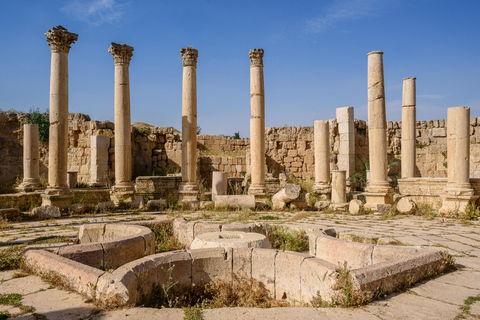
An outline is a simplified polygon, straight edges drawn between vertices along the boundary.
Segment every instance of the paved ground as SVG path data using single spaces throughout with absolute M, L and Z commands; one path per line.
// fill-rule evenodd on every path
M 351 233 L 363 237 L 395 239 L 405 244 L 446 250 L 456 258 L 459 270 L 416 285 L 404 293 L 391 294 L 385 299 L 374 302 L 364 307 L 344 309 L 336 308 L 279 308 L 263 309 L 245 308 L 211 309 L 202 311 L 203 319 L 262 319 L 389 319 L 480 319 L 480 309 L 480 294 L 480 222 L 465 222 L 440 218 L 429 220 L 422 217 L 407 217 L 387 219 L 372 215 L 355 217 L 338 214 L 290 213 L 273 214 L 269 213 L 259 213 L 255 215 L 228 213 L 209 213 L 205 214 L 189 213 L 188 217 L 219 221 L 231 220 L 237 218 L 256 218 L 270 216 L 279 216 L 278 220 L 271 221 L 311 227 L 314 226 L 335 228 L 338 232 Z M 22 308 L 0 304 L 0 311 L 7 311 L 11 314 L 21 314 L 17 319 L 141 319 L 183 319 L 185 315 L 182 309 L 161 309 L 135 308 L 123 310 L 107 311 L 98 310 L 94 304 L 85 300 L 81 295 L 52 287 L 36 276 L 26 275 L 17 270 L 0 272 L 0 294 L 13 293 L 22 294 Z M 0 240 L 4 243 L 27 243 L 54 235 L 74 237 L 80 224 L 90 222 L 150 219 L 157 216 L 124 214 L 122 215 L 99 215 L 88 217 L 79 217 L 36 222 L 15 223 L 11 229 L 0 231 Z M 35 308 L 34 314 L 24 307 L 30 306 Z M 469 311 L 464 312 L 465 306 L 470 306 Z

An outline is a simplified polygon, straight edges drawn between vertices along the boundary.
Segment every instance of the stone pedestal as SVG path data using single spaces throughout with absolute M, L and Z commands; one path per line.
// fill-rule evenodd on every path
M 189 46 L 180 50 L 182 56 L 183 68 L 182 108 L 182 182 L 179 188 L 179 201 L 194 206 L 198 206 L 198 194 L 199 188 L 196 179 L 197 145 L 197 98 L 196 75 L 196 69 L 198 54 L 198 50 L 193 47 Z
M 332 170 L 332 193 L 331 202 L 335 204 L 341 203 L 345 203 L 347 202 L 346 191 L 346 171 L 344 170 Z
M 228 187 L 227 180 L 227 174 L 224 172 L 219 171 L 216 171 L 212 172 L 212 197 L 214 197 L 218 195 L 227 195 L 227 185 Z
M 466 107 L 455 107 L 448 109 L 447 122 L 447 171 L 448 177 L 446 186 L 441 197 L 443 201 L 442 206 L 439 211 L 443 214 L 455 214 L 459 212 L 463 212 L 468 203 L 472 203 L 479 197 L 474 195 L 474 190 L 471 188 L 469 176 L 470 156 L 470 108 Z
M 364 194 L 366 197 L 366 206 L 370 208 L 372 204 L 393 204 L 393 190 L 389 184 L 387 174 L 387 141 L 386 132 L 387 126 L 385 108 L 384 75 L 383 70 L 383 52 L 379 51 L 374 51 L 368 54 L 368 125 L 369 147 L 370 179 L 370 183 Z
M 251 111 L 252 119 L 250 119 L 250 144 L 251 166 L 251 183 L 247 193 L 261 199 L 266 197 L 265 168 L 266 164 L 265 153 L 265 106 L 264 89 L 263 62 L 264 49 L 253 49 L 249 51 L 249 56 L 251 61 L 250 76 Z
M 312 189 L 313 192 L 323 196 L 328 200 L 330 199 L 331 188 L 330 181 L 330 152 L 329 129 L 329 122 L 325 120 L 314 121 L 314 144 L 315 166 L 315 183 Z
M 401 174 L 402 178 L 408 178 L 415 177 L 416 153 L 416 83 L 415 85 L 416 78 L 403 78 L 402 122 L 401 141 Z
M 355 171 L 355 138 L 354 115 L 354 107 L 343 107 L 336 109 L 336 117 L 338 125 L 338 130 L 340 142 L 338 156 L 337 155 L 338 163 L 338 170 L 345 170 L 346 172 L 347 180 Z M 348 185 L 348 179 L 347 182 Z
M 23 182 L 16 189 L 20 192 L 32 192 L 36 190 L 43 189 L 43 187 L 40 182 L 39 169 L 39 160 L 40 156 L 39 149 L 39 134 L 38 125 L 34 124 L 24 124 L 23 129 L 24 129 L 23 136 L 23 169 L 24 173 Z
M 115 184 L 112 188 L 111 193 L 111 199 L 116 205 L 121 201 L 129 203 L 134 199 L 134 187 L 131 181 L 132 175 L 132 164 L 131 131 L 130 100 L 129 75 L 129 64 L 132 57 L 134 48 L 125 44 L 117 44 L 112 42 L 108 50 L 114 57 L 115 71 L 115 86 L 114 109 L 115 114 L 114 118 L 115 130 Z
M 67 185 L 69 189 L 71 189 L 76 188 L 78 181 L 78 172 L 74 171 L 67 171 Z
M 68 54 L 71 46 L 78 38 L 77 34 L 71 33 L 61 26 L 57 26 L 47 31 L 45 34 L 51 50 L 50 104 L 49 153 L 48 183 L 49 185 L 42 197 L 42 205 L 54 205 L 63 208 L 67 208 L 72 198 L 68 189 L 67 184 L 68 139 Z
M 108 175 L 108 161 L 110 142 L 110 137 L 106 136 L 91 136 L 91 142 L 90 146 L 91 154 L 90 179 L 89 185 L 93 187 L 105 187 L 106 183 L 106 179 Z

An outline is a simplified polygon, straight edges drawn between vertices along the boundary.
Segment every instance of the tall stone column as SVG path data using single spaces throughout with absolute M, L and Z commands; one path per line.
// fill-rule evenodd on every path
M 249 55 L 251 62 L 250 75 L 251 111 L 252 119 L 250 119 L 250 143 L 251 165 L 251 182 L 248 193 L 257 197 L 262 198 L 266 196 L 265 169 L 266 164 L 265 153 L 265 107 L 264 88 L 263 61 L 264 49 L 253 49 L 249 51 Z
M 345 203 L 347 202 L 346 191 L 346 171 L 344 170 L 332 170 L 332 197 L 331 199 L 333 204 Z
M 40 182 L 39 167 L 39 160 L 40 156 L 39 147 L 39 129 L 37 124 L 24 124 L 23 139 L 23 170 L 24 174 L 23 181 L 17 188 L 18 191 L 23 192 L 30 192 L 43 188 Z
M 342 107 L 336 109 L 336 117 L 338 125 L 338 130 L 340 141 L 338 157 L 338 166 L 339 170 L 345 170 L 346 172 L 347 180 L 355 171 L 355 138 L 354 115 L 354 108 L 350 106 L 351 107 Z M 348 185 L 348 179 L 347 182 Z
M 108 175 L 108 162 L 110 142 L 110 137 L 106 136 L 91 136 L 91 141 L 90 145 L 91 155 L 90 180 L 89 185 L 95 187 L 105 187 L 106 183 L 106 178 Z
M 330 150 L 329 127 L 329 122 L 326 120 L 316 120 L 314 123 L 314 145 L 315 167 L 315 183 L 312 189 L 313 192 L 323 196 L 328 200 L 330 199 L 331 190 L 330 167 Z
M 132 163 L 131 130 L 130 99 L 129 74 L 129 66 L 133 53 L 134 48 L 125 44 L 112 43 L 108 50 L 114 57 L 115 73 L 114 119 L 115 131 L 115 184 L 112 188 L 111 193 L 112 200 L 117 204 L 121 201 L 129 203 L 133 200 L 134 194 L 134 187 L 132 183 Z
M 415 177 L 416 153 L 416 79 L 415 77 L 403 78 L 403 88 L 402 111 L 402 121 L 401 144 L 401 178 L 408 178 Z
M 386 132 L 387 126 L 386 119 L 383 63 L 383 51 L 373 51 L 368 54 L 368 125 L 369 147 L 370 179 L 370 183 L 365 192 L 366 200 L 366 205 L 371 207 L 374 212 L 377 207 L 372 205 L 393 203 L 393 190 L 389 184 L 387 174 L 387 139 Z
M 49 185 L 42 196 L 42 205 L 54 205 L 63 209 L 68 207 L 71 202 L 72 197 L 67 186 L 67 176 L 68 144 L 69 140 L 68 135 L 68 54 L 71 46 L 78 38 L 78 34 L 69 32 L 61 26 L 56 26 L 46 32 L 46 38 L 51 50 L 51 67 L 50 90 L 50 107 L 49 114 L 50 118 L 49 141 L 49 157 L 48 180 Z
M 182 102 L 182 179 L 179 189 L 179 202 L 183 202 L 195 207 L 198 203 L 198 193 L 199 189 L 196 177 L 197 147 L 197 97 L 196 74 L 196 69 L 198 54 L 198 50 L 191 46 L 187 46 L 189 47 L 180 49 L 183 63 L 183 79 Z
M 459 212 L 463 212 L 468 203 L 472 203 L 479 197 L 474 195 L 474 191 L 471 186 L 469 177 L 470 171 L 470 108 L 466 107 L 454 107 L 448 108 L 447 121 L 447 184 L 441 197 L 443 202 L 440 212 L 444 214 L 456 214 Z

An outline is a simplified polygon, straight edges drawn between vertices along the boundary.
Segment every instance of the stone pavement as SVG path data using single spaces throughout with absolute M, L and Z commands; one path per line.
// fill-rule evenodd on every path
M 416 285 L 406 292 L 391 294 L 383 300 L 379 300 L 359 308 L 273 308 L 269 309 L 249 308 L 228 308 L 203 310 L 202 315 L 205 320 L 220 319 L 393 319 L 480 319 L 480 299 L 473 299 L 480 296 L 480 221 L 464 222 L 452 219 L 436 218 L 429 220 L 422 217 L 397 217 L 386 219 L 376 216 L 353 216 L 307 212 L 293 213 L 285 212 L 276 214 L 268 213 L 256 213 L 252 218 L 258 218 L 264 216 L 277 216 L 278 219 L 270 221 L 305 227 L 333 228 L 342 234 L 349 233 L 366 238 L 400 241 L 404 244 L 446 250 L 455 257 L 459 270 Z M 91 302 L 87 301 L 79 294 L 56 288 L 45 282 L 38 277 L 24 274 L 20 271 L 2 271 L 0 275 L 0 294 L 13 293 L 22 294 L 21 305 L 35 307 L 34 313 L 24 313 L 16 319 L 142 319 L 184 319 L 184 311 L 180 309 L 159 309 L 139 308 L 111 311 L 100 310 Z M 74 238 L 80 224 L 85 223 L 141 220 L 166 217 L 166 215 L 130 214 L 115 214 L 65 218 L 47 221 L 15 223 L 11 229 L 0 231 L 0 239 L 3 245 L 14 243 L 31 243 L 53 235 Z M 214 212 L 208 213 L 185 213 L 185 217 L 207 220 L 218 221 L 231 219 L 232 214 Z M 0 311 L 7 311 L 11 314 L 19 314 L 23 312 L 20 307 L 0 305 Z M 460 307 L 470 306 L 464 302 L 469 296 L 472 303 L 468 312 L 462 311 Z

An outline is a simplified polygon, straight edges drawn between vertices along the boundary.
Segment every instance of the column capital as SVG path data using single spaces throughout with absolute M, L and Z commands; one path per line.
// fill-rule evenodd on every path
M 196 67 L 198 55 L 198 50 L 196 49 L 192 46 L 187 46 L 187 48 L 181 48 L 180 51 L 182 58 L 183 66 L 194 66 Z
M 369 53 L 368 52 L 367 56 L 377 54 L 383 55 L 385 53 L 382 51 L 373 51 Z
M 251 66 L 263 66 L 263 60 L 264 50 L 259 48 L 257 48 L 249 50 L 249 55 L 251 62 Z
M 129 65 L 131 59 L 133 54 L 134 48 L 125 44 L 119 44 L 111 42 L 111 46 L 108 48 L 108 52 L 110 52 L 114 57 L 114 64 L 117 65 Z
M 50 29 L 45 33 L 48 44 L 50 46 L 51 52 L 64 52 L 68 53 L 72 44 L 78 39 L 78 34 L 72 33 L 65 28 L 59 25 Z

